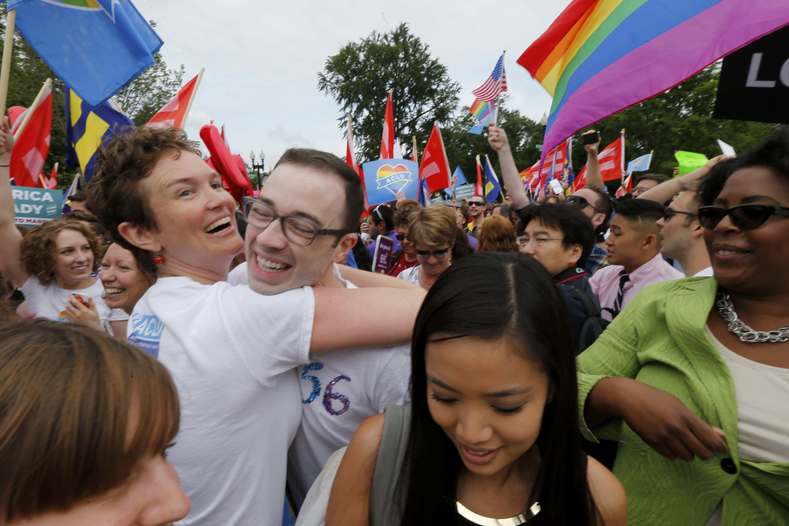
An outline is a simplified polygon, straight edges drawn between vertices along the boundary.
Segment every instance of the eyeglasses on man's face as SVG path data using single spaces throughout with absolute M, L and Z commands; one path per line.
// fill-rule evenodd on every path
M 677 210 L 666 206 L 664 213 L 663 219 L 668 222 L 672 218 L 677 215 L 685 215 L 689 217 L 696 217 L 697 214 L 690 212 Z
M 547 236 L 541 235 L 536 236 L 532 237 L 527 234 L 525 234 L 517 237 L 517 241 L 520 246 L 528 246 L 529 244 L 533 244 L 536 246 L 543 246 L 553 241 L 563 241 L 563 238 L 552 238 Z
M 346 229 L 330 229 L 322 228 L 318 222 L 311 218 L 299 213 L 283 215 L 278 214 L 275 208 L 271 203 L 254 198 L 246 197 L 243 202 L 243 211 L 247 224 L 261 231 L 265 230 L 275 221 L 279 218 L 284 237 L 290 242 L 303 247 L 309 246 L 318 236 L 341 236 L 351 232 Z
M 484 202 L 474 201 L 470 201 L 469 204 L 469 206 L 475 206 L 480 207 L 485 206 L 485 204 Z
M 599 209 L 595 208 L 587 199 L 581 196 L 577 195 L 572 195 L 565 200 L 565 203 L 571 205 L 576 206 L 581 209 L 588 207 L 592 208 L 596 212 L 602 213 Z

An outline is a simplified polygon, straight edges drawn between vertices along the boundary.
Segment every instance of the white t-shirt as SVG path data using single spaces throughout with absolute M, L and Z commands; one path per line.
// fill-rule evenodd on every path
M 402 271 L 398 274 L 397 278 L 411 283 L 417 286 L 421 286 L 420 284 L 421 272 L 421 264 L 413 267 L 406 269 Z
M 120 309 L 110 309 L 103 300 L 104 289 L 100 280 L 96 279 L 94 283 L 88 287 L 80 289 L 65 289 L 59 286 L 54 281 L 47 285 L 43 285 L 35 276 L 29 276 L 20 289 L 24 295 L 26 307 L 31 316 L 38 318 L 43 318 L 56 321 L 67 321 L 60 313 L 65 309 L 68 299 L 74 294 L 93 299 L 101 322 L 120 321 L 128 319 L 128 315 Z
M 304 499 L 305 495 L 332 453 L 348 444 L 354 433 L 363 420 L 384 410 L 386 406 L 395 404 L 402 405 L 409 400 L 408 388 L 410 377 L 410 345 L 401 345 L 388 348 L 364 349 L 323 353 L 318 361 L 313 361 L 299 368 L 301 396 L 304 411 L 301 426 L 290 449 L 288 467 L 288 487 L 298 506 Z M 231 272 L 228 279 L 231 284 L 248 284 L 246 263 L 242 263 Z M 334 275 L 349 288 L 357 288 L 353 284 L 343 280 L 335 264 Z
M 302 422 L 289 453 L 288 472 L 288 487 L 297 505 L 301 504 L 307 492 L 332 453 L 348 444 L 359 425 L 367 418 L 381 412 L 389 405 L 403 405 L 409 400 L 410 362 L 410 344 L 386 348 L 325 352 L 320 357 L 320 361 L 314 361 L 299 368 L 303 410 Z M 353 284 L 347 283 L 348 288 L 356 288 Z
M 178 390 L 181 406 L 181 426 L 174 446 L 168 454 L 191 501 L 190 513 L 180 524 L 281 525 L 285 491 L 286 453 L 301 420 L 300 392 L 295 367 L 308 362 L 314 314 L 314 296 L 311 288 L 302 288 L 271 296 L 261 295 L 244 286 L 232 286 L 225 281 L 205 286 L 185 277 L 159 278 L 135 306 L 128 328 L 129 341 L 157 357 L 170 370 Z

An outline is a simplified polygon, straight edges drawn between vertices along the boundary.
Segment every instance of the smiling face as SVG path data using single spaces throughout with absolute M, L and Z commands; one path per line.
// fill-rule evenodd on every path
M 531 449 L 539 435 L 543 413 L 549 391 L 549 378 L 538 363 L 528 357 L 507 338 L 484 340 L 472 336 L 429 342 L 426 347 L 427 403 L 432 418 L 444 431 L 455 446 L 466 468 L 476 475 L 491 476 L 500 474 Z
M 283 232 L 281 220 L 275 220 L 269 226 L 261 230 L 248 223 L 245 244 L 249 286 L 258 293 L 273 294 L 315 283 L 319 280 L 332 260 L 334 252 L 338 249 L 338 237 L 333 235 L 317 236 L 309 246 L 302 246 L 287 239 Z M 277 166 L 272 172 L 261 195 L 261 200 L 271 206 L 279 216 L 294 215 L 307 219 L 322 229 L 342 229 L 343 225 L 346 197 L 340 177 L 313 167 L 287 163 Z
M 99 277 L 104 287 L 104 301 L 111 308 L 121 309 L 130 314 L 135 305 L 152 283 L 152 280 L 139 270 L 135 259 L 131 252 L 125 249 L 116 243 L 112 243 L 108 248 L 100 264 Z
M 724 217 L 714 229 L 704 231 L 704 236 L 716 278 L 721 286 L 733 291 L 750 291 L 754 293 L 775 293 L 777 288 L 786 291 L 789 286 L 787 270 L 789 263 L 789 218 L 772 215 L 763 225 L 751 230 L 741 230 L 732 224 L 730 217 Z M 754 204 L 789 207 L 789 185 L 787 179 L 764 167 L 755 166 L 738 170 L 729 177 L 713 205 L 728 208 L 739 205 Z
M 82 288 L 88 286 L 93 279 L 91 275 L 93 271 L 94 257 L 90 244 L 83 234 L 75 230 L 65 229 L 58 233 L 55 239 L 55 274 L 58 284 L 65 288 Z
M 152 252 L 162 252 L 172 268 L 191 269 L 197 273 L 207 272 L 221 276 L 226 275 L 233 257 L 242 250 L 242 241 L 237 231 L 234 213 L 235 203 L 232 197 L 222 186 L 221 177 L 208 166 L 199 156 L 191 152 L 181 151 L 164 155 L 155 165 L 150 175 L 142 180 L 141 184 L 158 228 L 154 231 L 144 232 L 143 248 Z M 141 246 L 141 239 L 129 240 L 137 246 Z

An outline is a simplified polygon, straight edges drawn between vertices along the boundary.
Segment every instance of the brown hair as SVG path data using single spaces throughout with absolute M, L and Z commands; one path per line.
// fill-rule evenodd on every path
M 397 208 L 394 214 L 394 227 L 407 227 L 414 213 L 415 213 L 421 208 L 418 202 L 413 200 L 404 200 L 397 203 Z
M 0 477 L 0 522 L 32 517 L 51 511 L 65 511 L 84 499 L 98 496 L 120 485 L 129 478 L 139 461 L 148 456 L 162 454 L 177 433 L 180 417 L 177 391 L 166 368 L 152 357 L 129 345 L 90 328 L 44 320 L 14 322 L 0 326 Z
M 443 245 L 452 245 L 455 239 L 457 227 L 454 210 L 445 206 L 440 205 L 420 209 L 411 217 L 407 237 L 410 242 L 415 245 L 425 245 L 429 247 L 437 247 Z
M 345 195 L 343 226 L 350 232 L 358 231 L 361 215 L 364 210 L 364 195 L 359 174 L 335 155 L 320 150 L 300 148 L 291 148 L 285 151 L 273 169 L 283 164 L 293 164 L 299 166 L 309 167 L 335 175 L 342 180 Z
M 80 220 L 65 218 L 45 223 L 29 231 L 24 235 L 20 247 L 20 254 L 22 263 L 27 273 L 35 277 L 43 285 L 48 285 L 55 280 L 55 267 L 57 246 L 56 241 L 58 234 L 64 230 L 72 230 L 78 232 L 84 236 L 90 245 L 94 257 L 93 270 L 97 268 L 102 250 L 100 241 L 94 230 Z
M 500 215 L 491 215 L 482 222 L 478 232 L 479 243 L 478 252 L 517 252 L 518 248 L 514 226 L 510 220 Z
M 156 230 L 158 226 L 140 182 L 150 174 L 159 160 L 168 154 L 179 156 L 182 151 L 201 154 L 188 139 L 182 130 L 170 128 L 165 129 L 142 127 L 125 129 L 117 134 L 97 152 L 95 175 L 87 188 L 87 205 L 116 242 L 133 253 L 141 269 L 156 274 L 156 267 L 152 260 L 152 254 L 129 243 L 118 233 L 118 225 L 126 221 L 149 230 Z

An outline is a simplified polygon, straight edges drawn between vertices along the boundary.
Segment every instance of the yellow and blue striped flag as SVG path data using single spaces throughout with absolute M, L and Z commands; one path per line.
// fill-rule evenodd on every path
M 83 175 L 83 182 L 87 183 L 93 176 L 95 155 L 99 147 L 121 128 L 133 126 L 133 122 L 129 118 L 106 101 L 97 106 L 92 106 L 85 101 L 72 89 L 67 86 L 65 93 L 66 134 L 68 146 L 68 163 L 73 166 L 78 164 Z

